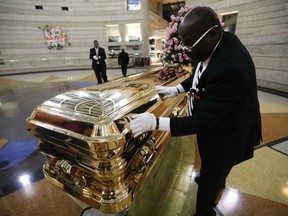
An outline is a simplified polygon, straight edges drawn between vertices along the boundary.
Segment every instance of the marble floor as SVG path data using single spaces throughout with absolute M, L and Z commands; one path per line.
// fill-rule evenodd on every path
M 0 216 L 32 216 L 36 215 L 47 216 L 59 216 L 104 215 L 96 211 L 85 215 L 85 210 L 88 206 L 78 201 L 56 188 L 45 180 L 41 170 L 45 159 L 37 148 L 30 152 L 25 152 L 24 157 L 15 164 L 11 164 L 3 153 L 9 146 L 9 142 L 20 145 L 26 142 L 30 143 L 36 138 L 26 131 L 26 120 L 34 107 L 57 94 L 74 89 L 84 88 L 96 84 L 96 80 L 92 70 L 76 70 L 72 71 L 65 71 L 38 73 L 4 76 L 0 76 Z M 288 99 L 258 90 L 263 127 L 263 143 L 255 149 L 255 154 L 254 158 L 234 167 L 227 180 L 226 186 L 216 208 L 219 215 L 232 216 L 262 216 L 266 215 L 281 216 L 288 215 Z M 128 212 L 128 216 L 191 216 L 195 211 L 195 202 L 197 186 L 193 180 L 199 161 L 194 159 L 195 145 L 195 136 L 172 138 L 172 139 L 164 150 L 156 164 L 145 180 L 140 191 L 135 198 Z M 107 72 L 108 80 L 119 79 L 122 75 L 119 69 L 112 69 Z M 135 74 L 149 69 L 128 69 L 128 74 Z

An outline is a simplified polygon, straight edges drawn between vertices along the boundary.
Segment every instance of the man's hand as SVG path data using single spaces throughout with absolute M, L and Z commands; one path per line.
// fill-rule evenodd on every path
M 143 113 L 142 114 L 138 114 L 131 116 L 135 119 L 132 119 L 130 122 L 130 128 L 134 137 L 136 137 L 147 131 L 155 130 L 156 126 L 156 118 L 153 114 L 147 113 Z
M 177 96 L 178 95 L 178 91 L 176 87 L 170 87 L 160 86 L 156 86 L 155 88 L 158 94 L 165 99 L 168 98 L 172 98 Z
M 96 55 L 94 56 L 93 57 L 94 60 L 98 60 L 98 58 Z

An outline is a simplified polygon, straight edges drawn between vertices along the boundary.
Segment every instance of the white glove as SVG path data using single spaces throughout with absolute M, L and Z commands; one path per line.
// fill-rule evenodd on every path
M 178 91 L 176 87 L 170 87 L 160 86 L 156 86 L 155 88 L 158 94 L 165 99 L 168 98 L 172 98 L 177 96 L 178 95 Z
M 101 56 L 98 56 L 98 59 L 101 59 Z
M 94 61 L 95 60 L 98 60 L 98 57 L 97 56 L 93 56 Z
M 155 130 L 156 126 L 156 118 L 153 114 L 147 113 L 143 113 L 141 114 L 137 114 L 132 116 L 134 119 L 130 121 L 130 128 L 134 137 L 136 137 L 148 131 Z

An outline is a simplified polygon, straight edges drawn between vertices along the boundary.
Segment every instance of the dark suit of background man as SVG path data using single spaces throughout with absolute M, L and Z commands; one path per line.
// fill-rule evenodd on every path
M 92 61 L 92 67 L 95 73 L 98 83 L 98 84 L 102 83 L 102 78 L 104 82 L 107 82 L 106 67 L 106 61 L 105 63 L 106 55 L 105 51 L 103 48 L 99 47 L 99 44 L 97 40 L 94 40 L 94 47 L 90 49 L 90 55 L 89 57 Z
M 181 92 L 191 92 L 199 97 L 194 97 L 192 115 L 184 117 L 162 117 L 156 118 L 152 113 L 143 113 L 135 116 L 130 123 L 130 127 L 134 136 L 140 135 L 146 131 L 157 129 L 164 131 L 170 131 L 172 136 L 180 136 L 192 134 L 196 134 L 201 161 L 200 178 L 198 184 L 195 216 L 216 216 L 214 206 L 218 195 L 225 183 L 227 177 L 233 166 L 253 157 L 254 146 L 259 144 L 262 138 L 261 131 L 261 121 L 257 91 L 255 67 L 251 57 L 247 50 L 236 35 L 223 31 L 216 13 L 211 8 L 200 6 L 191 9 L 183 19 L 178 29 L 179 36 L 183 44 L 182 48 L 190 58 L 199 63 L 194 69 L 194 76 L 189 77 L 180 84 L 174 87 L 156 86 L 158 94 L 164 94 L 164 98 L 175 97 Z M 200 66 L 203 62 L 203 68 L 200 72 Z M 202 75 L 199 81 L 198 74 Z
M 123 76 L 126 76 L 127 72 L 127 66 L 129 63 L 129 55 L 126 51 L 125 53 L 125 48 L 124 50 L 123 48 L 121 53 L 119 53 L 118 58 L 118 64 L 121 65 L 121 69 Z

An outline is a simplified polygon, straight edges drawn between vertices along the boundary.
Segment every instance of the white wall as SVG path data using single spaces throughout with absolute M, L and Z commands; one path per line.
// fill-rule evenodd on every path
M 128 42 L 122 41 L 119 43 L 108 43 L 106 35 L 106 25 L 118 24 L 121 28 L 128 23 L 141 23 L 141 26 L 147 27 L 148 18 L 143 11 L 148 11 L 148 6 L 143 3 L 141 10 L 135 11 L 130 11 L 126 10 L 126 0 L 120 0 L 44 0 L 40 1 L 28 0 L 0 0 L 0 58 L 2 63 L 0 68 L 13 68 L 46 66 L 48 65 L 77 64 L 90 65 L 91 61 L 88 59 L 89 55 L 89 50 L 93 45 L 93 40 L 97 39 L 101 46 L 105 48 L 108 55 L 108 46 L 113 45 L 141 45 L 141 50 L 137 51 L 131 51 L 130 55 L 136 52 L 145 56 L 148 55 L 148 36 L 145 32 L 141 42 Z M 47 25 L 60 25 L 68 35 L 68 40 L 72 45 L 66 46 L 61 50 L 53 49 L 48 49 L 45 44 L 43 31 L 38 27 L 43 27 Z M 43 6 L 43 10 L 36 10 L 34 5 L 39 5 Z M 69 11 L 63 11 L 61 7 L 68 7 Z

